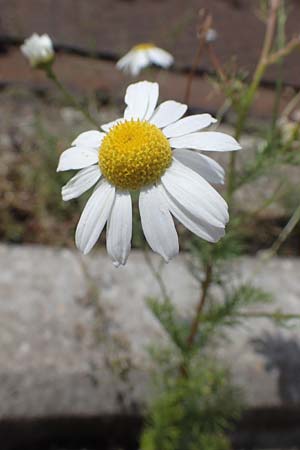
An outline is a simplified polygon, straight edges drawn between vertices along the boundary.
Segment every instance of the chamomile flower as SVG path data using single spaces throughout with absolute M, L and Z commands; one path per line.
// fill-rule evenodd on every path
M 218 163 L 202 153 L 202 151 L 231 151 L 240 149 L 240 145 L 229 135 L 213 131 L 200 131 L 217 121 L 209 114 L 200 114 L 182 118 L 188 106 L 171 100 L 163 102 L 157 107 L 159 88 L 157 83 L 144 81 L 129 85 L 125 97 L 126 108 L 123 117 L 101 127 L 103 132 L 93 130 L 84 132 L 77 137 L 70 148 L 64 151 L 59 160 L 58 171 L 81 169 L 62 189 L 62 196 L 65 201 L 76 198 L 96 184 L 95 188 L 86 204 L 79 221 L 76 231 L 75 239 L 77 247 L 85 254 L 89 252 L 95 244 L 107 222 L 107 250 L 116 266 L 125 264 L 130 251 L 132 232 L 132 204 L 130 191 L 139 190 L 139 208 L 143 232 L 150 247 L 164 258 L 167 262 L 179 252 L 178 238 L 172 215 L 179 220 L 183 225 L 198 236 L 210 242 L 218 241 L 224 234 L 224 229 L 228 219 L 227 203 L 209 183 L 224 183 L 224 171 Z
M 166 51 L 150 43 L 144 43 L 135 46 L 123 57 L 117 62 L 117 68 L 133 76 L 137 76 L 141 70 L 151 65 L 152 63 L 164 68 L 167 68 L 173 63 L 174 59 L 172 55 Z
M 30 38 L 26 39 L 21 47 L 21 51 L 24 55 L 29 61 L 32 67 L 43 67 L 48 64 L 51 64 L 54 58 L 54 51 L 52 42 L 50 38 L 46 33 L 40 36 L 38 34 L 34 33 Z

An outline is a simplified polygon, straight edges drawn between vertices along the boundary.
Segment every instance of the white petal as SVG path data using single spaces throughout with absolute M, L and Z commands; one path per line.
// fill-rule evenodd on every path
M 173 152 L 173 157 L 180 161 L 180 162 L 196 172 L 209 182 L 219 184 L 224 184 L 224 180 L 225 172 L 221 165 L 212 159 L 205 155 L 199 153 L 192 150 L 186 149 L 174 149 Z
M 135 54 L 131 51 L 122 58 L 117 62 L 117 67 L 119 70 L 123 70 L 124 73 L 129 74 L 132 76 L 137 76 L 141 69 Z
M 170 66 L 173 63 L 174 59 L 172 55 L 166 51 L 162 49 L 156 47 L 148 49 L 148 53 L 152 62 L 161 67 L 166 68 Z
M 115 120 L 105 124 L 101 125 L 101 127 L 105 132 L 109 132 L 111 128 L 120 123 L 123 123 L 124 121 L 124 119 L 123 118 L 119 118 Z
M 197 133 L 194 133 L 184 136 L 173 138 L 169 140 L 171 147 L 176 148 L 187 148 L 205 151 L 233 151 L 241 149 L 241 147 L 235 139 L 229 135 L 223 133 L 217 132 L 201 132 Z
M 139 54 L 138 52 L 134 51 L 131 58 L 130 62 L 128 64 L 127 69 L 127 73 L 128 73 L 134 77 L 138 75 L 141 71 L 143 68 L 147 67 L 150 63 L 149 59 L 145 53 Z
M 117 68 L 121 70 L 126 69 L 132 58 L 132 51 L 130 51 L 122 57 L 122 58 L 117 61 L 116 66 Z
M 170 100 L 162 103 L 158 107 L 149 121 L 153 124 L 160 128 L 162 128 L 176 121 L 182 117 L 185 113 L 187 109 L 187 105 L 182 104 L 175 101 Z
M 111 213 L 107 225 L 107 249 L 108 253 L 112 258 L 116 266 L 125 265 L 131 248 L 132 226 L 132 205 L 130 193 L 126 191 L 117 191 Z
M 144 117 L 144 120 L 149 120 L 153 113 L 156 107 L 159 95 L 159 87 L 158 83 L 151 83 L 148 89 L 149 90 L 148 97 L 148 105 L 147 110 Z
M 29 60 L 33 67 L 39 64 L 48 63 L 53 59 L 54 55 L 54 51 L 53 47 L 52 42 L 48 35 L 44 34 L 45 35 L 40 36 L 35 33 L 29 38 L 24 40 L 24 44 L 20 47 L 22 52 Z
M 137 58 L 136 58 L 132 61 L 131 61 L 128 67 L 128 71 L 127 72 L 133 77 L 137 77 L 141 71 L 143 67 L 142 65 L 141 67 Z
M 74 170 L 84 168 L 94 164 L 98 162 L 98 152 L 96 149 L 80 147 L 73 147 L 66 150 L 62 153 L 60 157 L 58 166 L 56 171 Z
M 135 67 L 135 74 L 133 75 L 136 75 L 144 68 L 150 65 L 151 63 L 150 59 L 146 51 L 142 50 L 138 50 L 140 51 L 135 51 L 134 58 L 131 65 Z
M 192 133 L 199 130 L 209 126 L 218 121 L 209 114 L 200 114 L 197 115 L 186 117 L 166 127 L 163 131 L 166 137 L 174 137 L 181 136 Z
M 224 236 L 226 230 L 222 227 L 216 227 L 193 215 L 173 198 L 170 195 L 164 188 L 161 184 L 159 187 L 162 191 L 166 197 L 169 209 L 176 219 L 184 225 L 188 229 L 199 237 L 206 240 L 210 242 L 217 242 L 220 238 Z
M 99 148 L 103 138 L 105 137 L 105 133 L 102 133 L 96 130 L 92 130 L 81 133 L 71 144 L 73 146 L 80 146 L 90 148 L 88 147 L 95 148 Z
M 176 255 L 177 255 L 179 250 L 178 237 L 173 220 L 168 208 L 167 203 L 164 197 L 156 186 L 152 186 L 151 188 L 141 190 L 139 198 L 139 208 L 141 217 L 141 221 L 144 234 L 149 245 L 153 251 L 161 255 L 165 260 L 167 262 Z
M 52 50 L 52 42 L 50 38 L 47 34 L 44 34 L 40 36 L 40 42 L 43 47 L 44 45 L 44 48 L 51 48 Z
M 159 89 L 158 84 L 146 81 L 142 81 L 137 83 L 131 84 L 127 89 L 125 97 L 125 103 L 129 106 L 126 109 L 126 115 L 124 115 L 125 119 L 128 120 L 132 119 L 135 120 L 146 120 L 152 115 L 155 108 L 157 102 Z
M 192 215 L 216 227 L 224 227 L 228 220 L 228 211 L 227 204 L 214 188 L 199 175 L 179 162 L 174 159 L 172 164 L 162 177 L 161 182 L 168 193 L 173 198 Z
M 110 214 L 115 196 L 115 188 L 109 184 L 103 179 L 98 185 L 86 204 L 77 226 L 75 237 L 76 246 L 85 254 L 89 252 L 95 244 L 101 233 Z
M 98 164 L 86 168 L 81 170 L 72 178 L 69 181 L 62 189 L 62 197 L 64 201 L 67 201 L 78 197 L 93 186 L 99 179 L 101 175 L 101 172 Z

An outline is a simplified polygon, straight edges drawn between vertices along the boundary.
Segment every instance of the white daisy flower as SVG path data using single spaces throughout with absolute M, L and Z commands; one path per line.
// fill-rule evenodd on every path
M 64 151 L 59 160 L 58 171 L 81 169 L 62 189 L 62 198 L 66 201 L 79 196 L 96 184 L 95 188 L 83 211 L 77 227 L 75 239 L 77 247 L 85 254 L 89 252 L 95 244 L 107 222 L 107 250 L 116 266 L 125 264 L 130 251 L 132 232 L 132 206 L 130 190 L 139 190 L 139 208 L 143 231 L 149 246 L 167 262 L 179 252 L 178 238 L 172 216 L 179 220 L 183 225 L 198 236 L 210 242 L 217 242 L 224 234 L 224 229 L 228 219 L 228 211 L 227 204 L 219 194 L 209 183 L 224 183 L 224 170 L 219 164 L 200 152 L 205 151 L 231 151 L 240 149 L 240 145 L 230 136 L 216 131 L 199 131 L 217 121 L 209 114 L 201 114 L 182 118 L 187 109 L 186 105 L 173 101 L 166 101 L 156 107 L 160 88 L 157 83 L 144 81 L 129 85 L 125 97 L 126 106 L 124 117 L 102 126 L 103 132 L 93 130 L 84 132 L 77 137 L 70 148 Z
M 172 55 L 166 51 L 150 43 L 144 43 L 135 46 L 123 57 L 117 62 L 117 68 L 133 76 L 137 76 L 143 68 L 150 66 L 152 63 L 164 68 L 167 68 L 173 63 L 174 59 Z
M 21 46 L 21 50 L 24 55 L 29 61 L 32 67 L 39 67 L 43 66 L 52 62 L 54 58 L 54 51 L 52 42 L 50 38 L 46 33 L 40 36 L 38 34 L 34 33 L 31 37 L 25 40 L 23 45 Z

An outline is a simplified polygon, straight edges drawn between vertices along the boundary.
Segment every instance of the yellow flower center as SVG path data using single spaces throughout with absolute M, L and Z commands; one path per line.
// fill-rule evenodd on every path
M 121 189 L 130 189 L 134 190 L 157 182 L 170 165 L 172 157 L 171 148 L 168 140 L 161 131 L 156 126 L 144 121 L 131 121 L 118 124 L 112 128 L 102 141 L 99 151 L 99 165 L 102 173 L 110 183 Z
M 153 48 L 155 48 L 155 45 L 151 43 L 142 43 L 140 44 L 139 44 L 133 47 L 133 50 L 136 51 L 143 50 L 147 50 Z

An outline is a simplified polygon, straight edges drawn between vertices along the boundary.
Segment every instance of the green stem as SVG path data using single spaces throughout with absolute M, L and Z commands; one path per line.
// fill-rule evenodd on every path
M 212 264 L 207 264 L 205 272 L 205 276 L 202 285 L 202 290 L 200 298 L 196 308 L 196 313 L 193 320 L 191 324 L 190 332 L 187 339 L 187 344 L 190 349 L 193 345 L 198 332 L 199 327 L 203 310 L 207 297 L 208 292 L 212 279 Z
M 242 134 L 244 129 L 246 120 L 262 77 L 268 65 L 263 61 L 261 61 L 258 66 L 254 74 L 253 79 L 250 85 L 242 102 L 240 110 L 238 116 L 236 128 L 235 133 L 235 139 L 240 140 Z M 230 156 L 228 173 L 227 200 L 230 207 L 232 202 L 234 192 L 236 187 L 236 152 L 232 152 Z
M 276 82 L 276 92 L 273 110 L 272 115 L 272 124 L 270 130 L 270 135 L 271 145 L 272 145 L 276 136 L 276 130 L 277 122 L 279 114 L 280 106 L 280 102 L 283 86 L 283 60 L 281 57 L 278 61 L 278 76 Z M 285 47 L 285 43 L 286 39 L 285 36 L 286 18 L 287 20 L 285 9 L 285 5 L 283 0 L 278 11 L 277 44 L 277 49 L 279 50 Z
M 254 318 L 265 318 L 278 321 L 290 320 L 295 319 L 300 320 L 300 314 L 284 313 L 279 312 L 281 311 L 275 312 L 277 311 L 273 312 L 256 311 L 254 312 L 245 312 L 237 313 L 236 315 L 237 317 Z
M 241 223 L 249 222 L 249 218 L 255 218 L 262 212 L 267 208 L 273 204 L 273 203 L 278 197 L 282 189 L 282 187 L 283 183 L 281 181 L 279 184 L 271 195 L 263 202 L 261 206 L 260 206 L 254 210 L 248 212 L 246 211 L 242 214 L 241 219 Z
M 282 113 L 282 117 L 288 117 L 291 113 L 296 107 L 297 105 L 300 101 L 300 90 L 292 99 L 287 105 L 283 111 Z
M 238 141 L 241 137 L 249 111 L 253 102 L 255 95 L 265 71 L 268 66 L 268 59 L 271 49 L 275 32 L 277 15 L 280 4 L 280 0 L 274 0 L 270 6 L 270 12 L 263 45 L 260 58 L 253 76 L 252 81 L 242 101 L 238 112 L 238 116 L 235 134 L 235 137 Z M 228 171 L 227 200 L 230 208 L 232 202 L 234 193 L 236 186 L 236 156 L 235 152 L 231 152 Z
M 297 224 L 300 220 L 300 205 L 299 205 L 294 212 L 292 216 L 275 241 L 269 250 L 267 250 L 265 254 L 264 261 L 271 258 L 276 255 L 278 251 L 281 246 L 286 240 L 296 226 Z
M 277 253 L 282 244 L 283 244 L 295 227 L 300 220 L 300 204 L 294 212 L 292 216 L 277 238 L 269 249 L 262 252 L 262 254 L 258 261 L 254 270 L 251 274 L 251 280 L 253 280 L 256 275 L 261 272 L 262 269 L 268 261 L 274 257 Z
M 212 280 L 213 272 L 213 268 L 211 262 L 206 265 L 204 278 L 202 282 L 202 286 L 201 293 L 198 304 L 197 304 L 194 317 L 191 323 L 190 330 L 186 340 L 186 344 L 188 349 L 192 350 L 197 336 L 203 312 L 204 307 L 206 302 L 208 293 Z M 179 373 L 181 377 L 188 378 L 189 374 L 189 357 L 183 360 L 179 367 Z
M 60 81 L 52 69 L 51 65 L 50 67 L 47 68 L 46 73 L 48 77 L 56 86 L 62 93 L 65 97 L 67 101 L 71 103 L 74 107 L 80 111 L 90 123 L 98 129 L 99 129 L 99 126 L 97 122 L 83 106 L 75 99 L 73 95 L 69 93 L 69 92 Z

